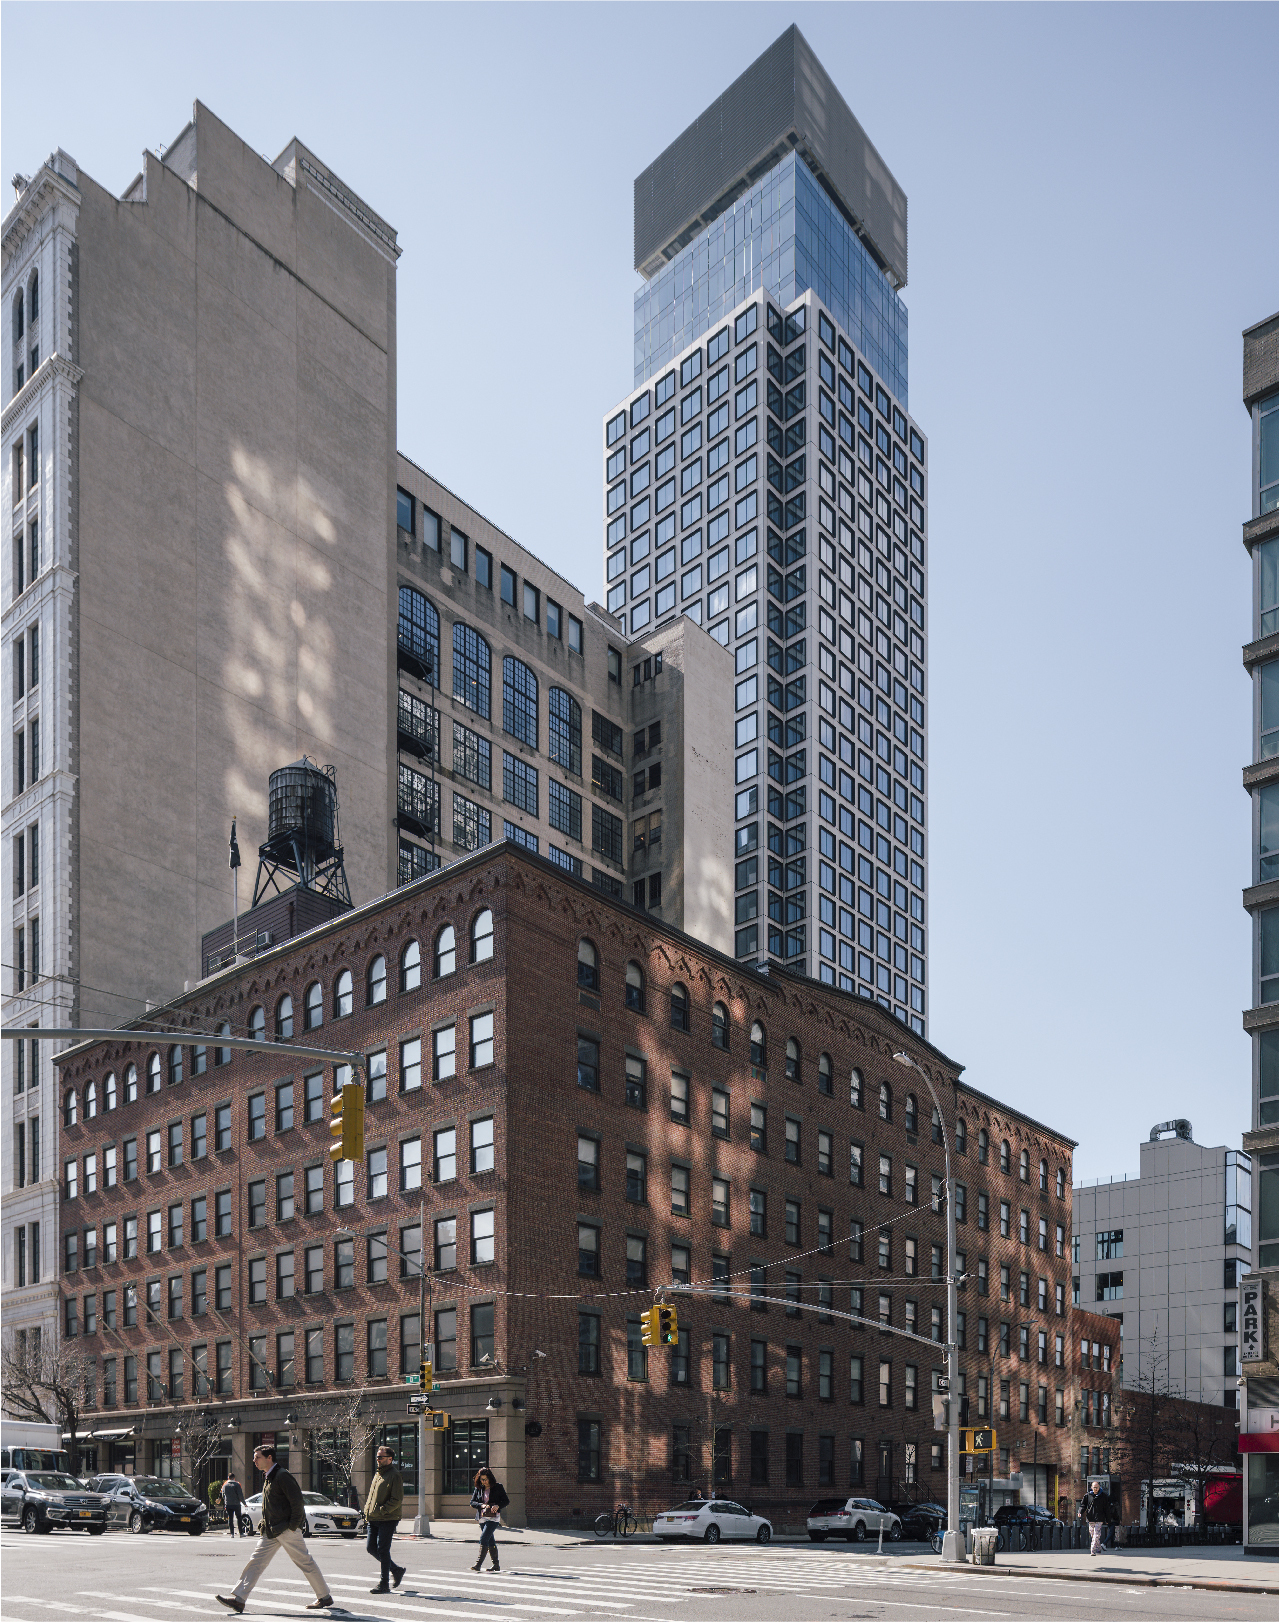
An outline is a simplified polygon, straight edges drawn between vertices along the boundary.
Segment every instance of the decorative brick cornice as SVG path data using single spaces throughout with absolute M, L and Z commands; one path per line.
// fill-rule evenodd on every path
M 1270 512 L 1244 522 L 1242 538 L 1245 549 L 1251 552 L 1254 547 L 1266 539 L 1276 536 L 1280 526 L 1280 510 L 1272 509 Z
M 1273 634 L 1242 646 L 1242 658 L 1244 666 L 1248 671 L 1257 663 L 1276 658 L 1280 646 L 1280 634 Z
M 1272 758 L 1245 766 L 1242 773 L 1243 785 L 1248 792 L 1255 787 L 1275 781 L 1280 773 L 1280 757 Z
M 1276 1028 L 1280 1023 L 1280 1005 L 1272 1004 L 1243 1011 L 1242 1018 L 1243 1028 L 1247 1032 Z
M 1245 910 L 1252 910 L 1260 906 L 1269 904 L 1274 905 L 1280 897 L 1280 881 L 1274 880 L 1245 888 L 1242 893 L 1242 899 Z
M 55 377 L 63 377 L 75 389 L 84 377 L 83 370 L 56 352 L 45 359 L 13 398 L 0 419 L 0 434 L 7 435 L 14 423 L 30 411 L 37 396 L 43 391 L 45 384 Z

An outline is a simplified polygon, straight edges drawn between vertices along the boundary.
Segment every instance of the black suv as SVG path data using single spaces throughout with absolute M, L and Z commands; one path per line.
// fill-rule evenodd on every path
M 0 1519 L 18 1525 L 26 1533 L 50 1533 L 57 1527 L 80 1528 L 95 1536 L 105 1531 L 107 1501 L 100 1493 L 86 1491 L 82 1483 L 71 1475 L 58 1471 L 5 1469 L 0 1490 Z
M 107 1525 L 116 1528 L 125 1528 L 134 1533 L 157 1531 L 181 1531 L 193 1536 L 201 1534 L 206 1528 L 209 1512 L 181 1481 L 153 1477 L 106 1475 L 95 1478 L 96 1491 L 107 1495 Z
M 899 1517 L 902 1523 L 902 1537 L 909 1541 L 928 1541 L 936 1531 L 945 1529 L 947 1518 L 946 1509 L 938 1503 L 925 1501 L 916 1503 L 896 1502 L 889 1506 Z

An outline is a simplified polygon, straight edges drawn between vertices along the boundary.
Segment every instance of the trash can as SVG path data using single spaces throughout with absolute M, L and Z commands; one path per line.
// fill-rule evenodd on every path
M 975 1528 L 973 1532 L 973 1551 L 971 1559 L 973 1564 L 994 1566 L 998 1533 L 997 1528 Z

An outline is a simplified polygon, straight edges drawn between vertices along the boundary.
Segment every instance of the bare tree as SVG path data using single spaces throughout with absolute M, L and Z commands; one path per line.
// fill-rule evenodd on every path
M 310 1428 L 312 1455 L 330 1465 L 343 1481 L 345 1493 L 351 1491 L 356 1463 L 366 1457 L 374 1439 L 381 1427 L 381 1422 L 365 1399 L 365 1389 L 361 1388 L 340 1395 L 326 1402 L 307 1407 L 307 1421 Z
M 1144 1346 L 1139 1354 L 1137 1379 L 1124 1389 L 1122 1399 L 1113 1406 L 1114 1429 L 1111 1447 L 1139 1478 L 1147 1480 L 1149 1505 L 1156 1481 L 1169 1476 L 1180 1456 L 1182 1438 L 1181 1393 L 1169 1379 L 1168 1356 L 1154 1331 L 1148 1348 Z
M 223 1430 L 223 1417 L 215 1411 L 195 1411 L 183 1416 L 181 1423 L 183 1448 L 190 1462 L 192 1487 L 198 1490 L 198 1483 L 201 1470 L 218 1452 L 222 1444 Z
M 3 1385 L 5 1409 L 14 1417 L 58 1426 L 59 1432 L 68 1436 L 71 1473 L 79 1473 L 83 1411 L 96 1407 L 96 1373 L 94 1360 L 67 1341 L 50 1345 L 49 1338 L 30 1331 L 6 1338 L 0 1348 L 0 1381 Z
M 1206 1404 L 1189 1402 L 1180 1405 L 1174 1418 L 1178 1430 L 1174 1473 L 1195 1486 L 1197 1523 L 1202 1529 L 1206 1523 L 1205 1496 L 1208 1482 L 1227 1465 L 1235 1466 L 1237 1436 L 1233 1410 L 1218 1409 Z

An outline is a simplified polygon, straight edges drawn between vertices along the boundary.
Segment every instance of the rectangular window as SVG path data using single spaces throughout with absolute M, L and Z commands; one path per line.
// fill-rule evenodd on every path
M 600 1317 L 592 1313 L 580 1312 L 578 1319 L 578 1371 L 580 1375 L 595 1376 L 600 1375 Z
M 470 1016 L 470 1066 L 472 1070 L 490 1066 L 494 1061 L 493 1022 L 492 1012 Z
M 491 1210 L 471 1213 L 471 1260 L 473 1265 L 491 1264 L 495 1258 L 495 1212 Z

